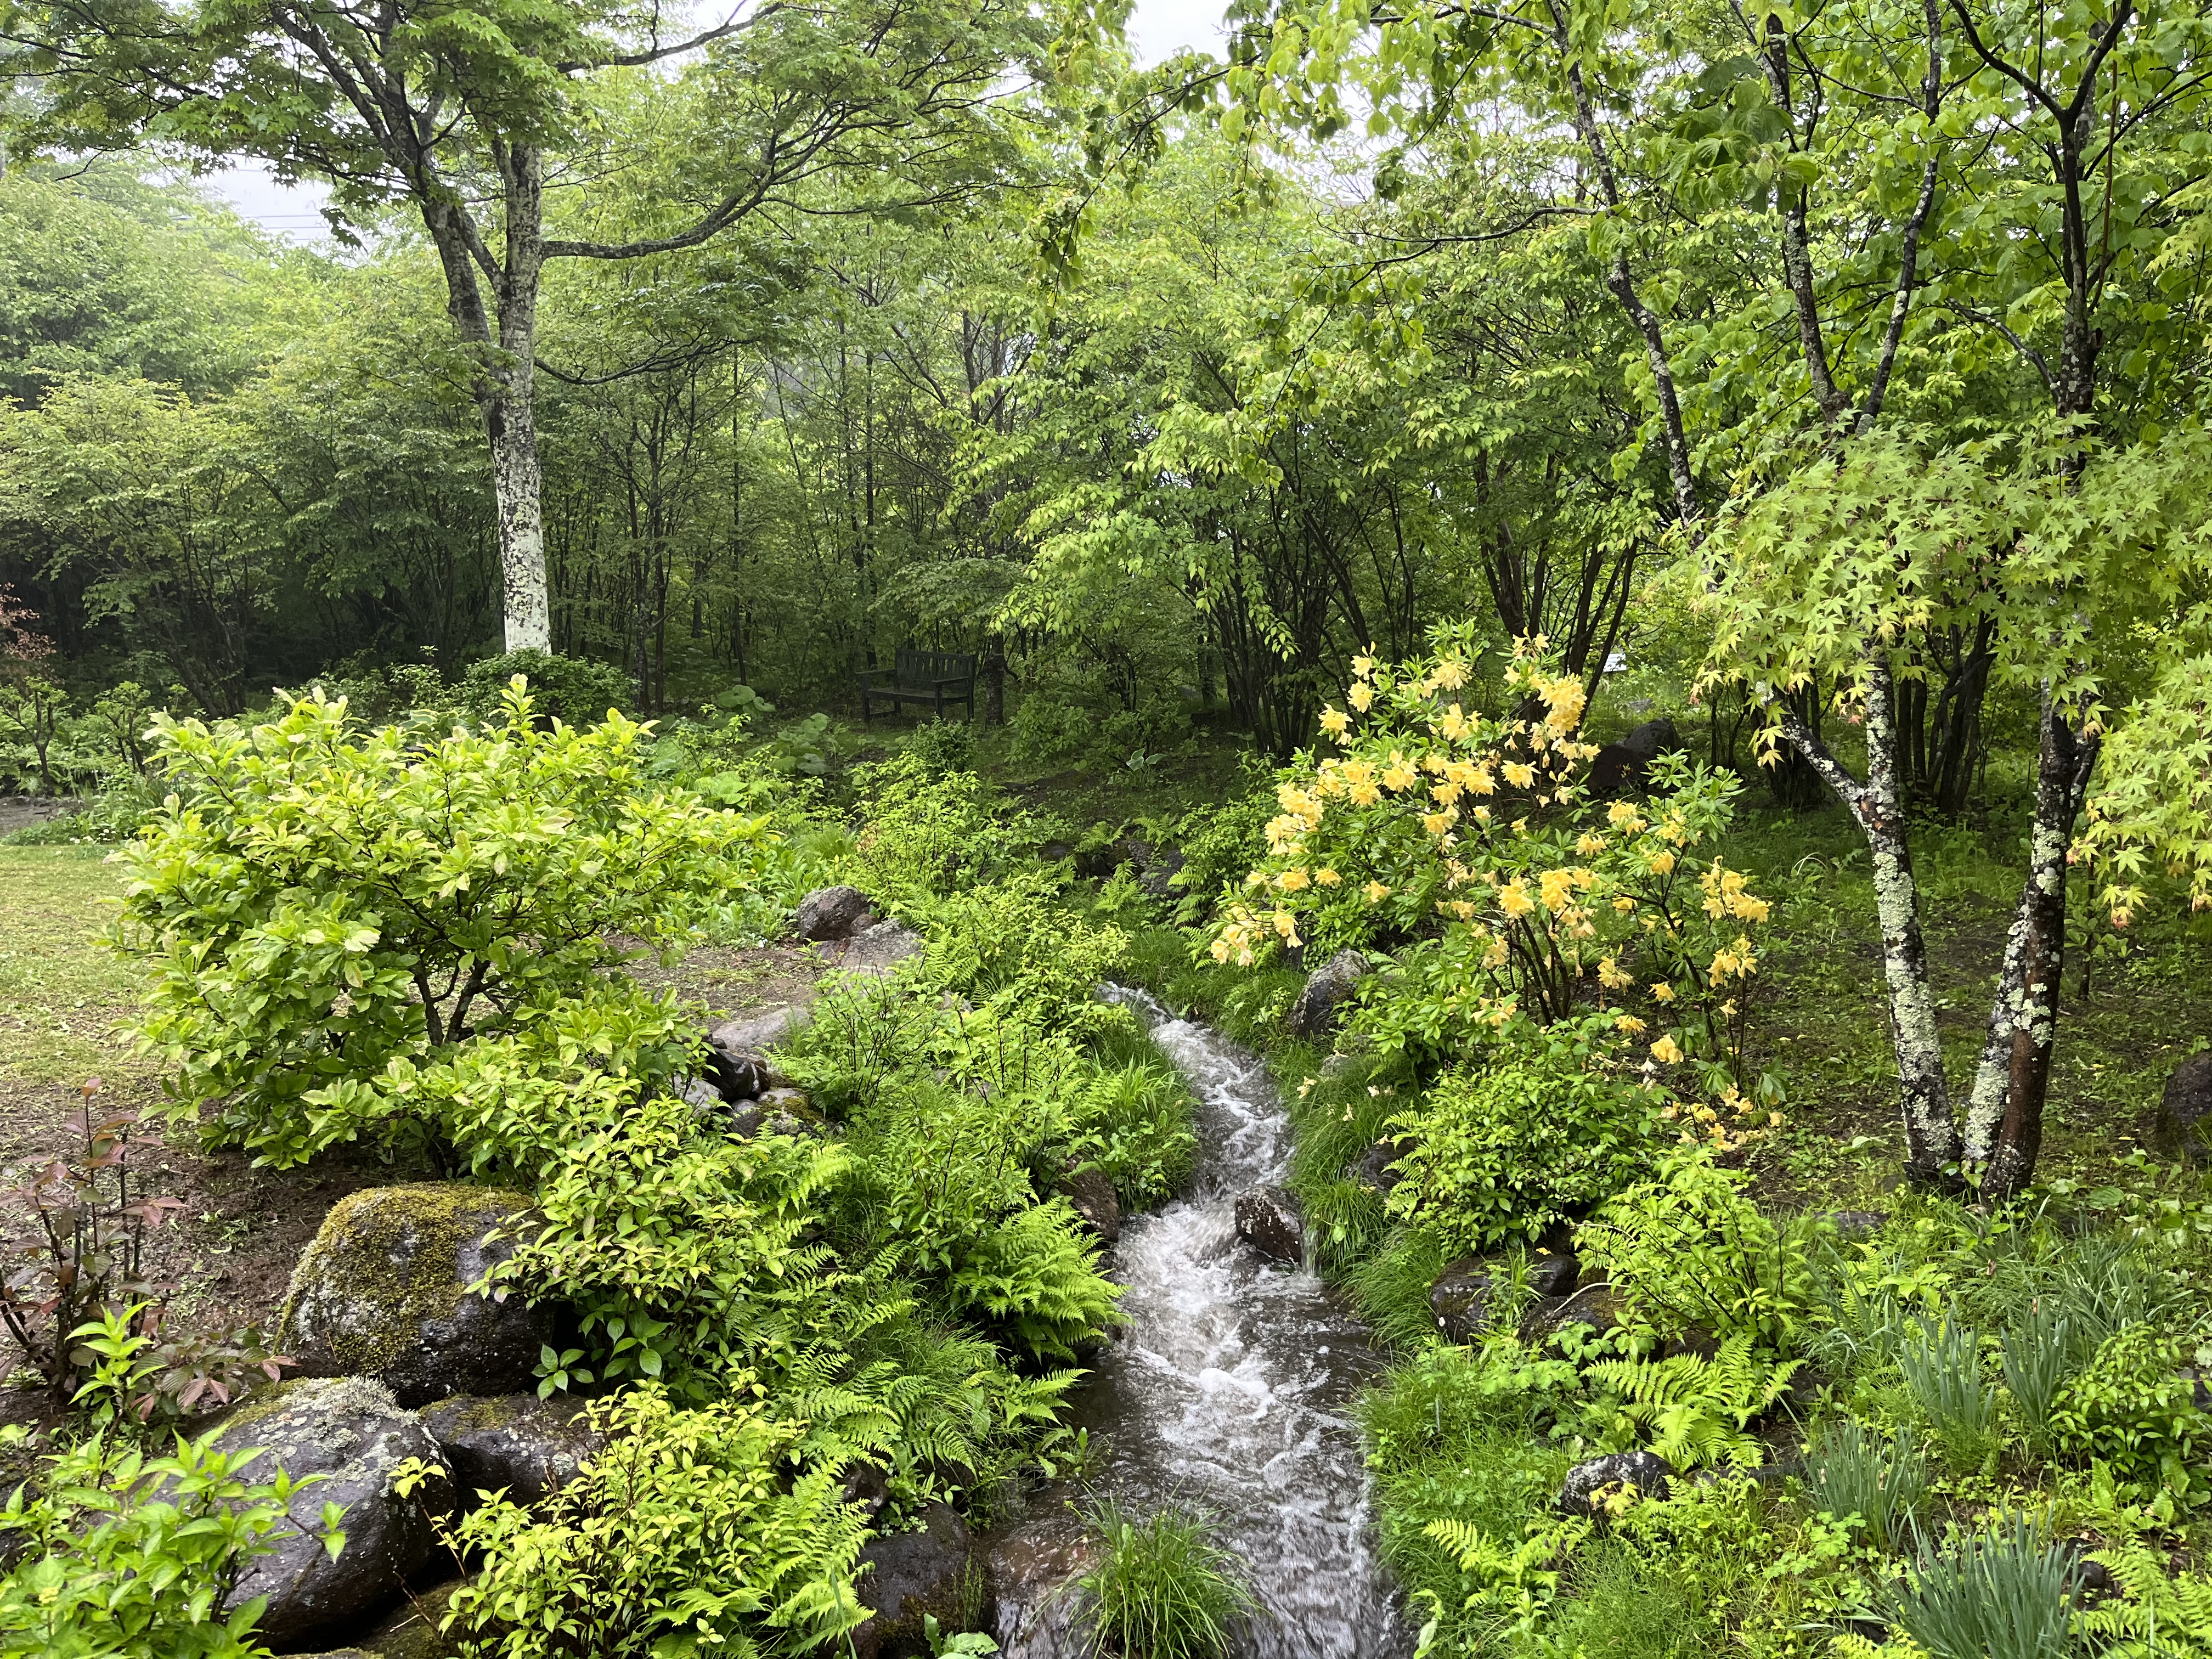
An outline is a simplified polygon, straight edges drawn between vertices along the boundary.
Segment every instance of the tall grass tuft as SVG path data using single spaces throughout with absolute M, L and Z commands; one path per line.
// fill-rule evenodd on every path
M 1104 1547 L 1103 1559 L 1078 1583 L 1093 1655 L 1124 1659 L 1224 1659 L 1237 1626 L 1250 1615 L 1255 1605 L 1231 1554 L 1214 1541 L 1206 1522 L 1196 1516 L 1167 1511 L 1139 1522 L 1109 1499 L 1100 1503 L 1090 1519 Z
M 1938 1547 L 1923 1546 L 1904 1582 L 1891 1593 L 1888 1610 L 1892 1621 L 1936 1659 L 2064 1659 L 2071 1646 L 2072 1611 L 2069 1601 L 2069 1565 L 2065 1555 L 2027 1515 L 2000 1513 L 1978 1530 L 1956 1530 Z
M 1908 1436 L 1888 1437 L 1869 1430 L 1856 1419 L 1847 1419 L 1824 1433 L 1809 1449 L 1806 1459 L 1806 1486 L 1817 1508 L 1840 1520 L 1856 1514 L 1863 1523 L 1868 1539 L 1885 1552 L 1898 1547 L 1914 1522 L 1929 1482 L 1926 1462 L 1917 1444 Z
M 2051 1419 L 2060 1389 L 2081 1363 L 2075 1332 L 2068 1319 L 2039 1301 L 2020 1313 L 2001 1337 L 2001 1362 L 2006 1385 L 2017 1406 L 2032 1445 L 2039 1452 L 2047 1452 L 2051 1443 Z
M 1966 1473 L 1982 1467 L 1997 1449 L 1999 1401 L 1996 1392 L 1984 1375 L 1980 1359 L 1980 1337 L 1977 1332 L 1948 1319 L 1939 1323 L 1918 1319 L 1897 1354 L 1908 1390 L 1929 1425 L 1946 1464 L 1954 1473 Z

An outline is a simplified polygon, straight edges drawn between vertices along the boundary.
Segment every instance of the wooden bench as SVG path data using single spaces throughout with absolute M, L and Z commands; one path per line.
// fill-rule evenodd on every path
M 863 671 L 859 679 L 861 709 L 864 723 L 872 718 L 873 701 L 886 701 L 895 708 L 904 702 L 933 703 L 938 718 L 944 718 L 948 704 L 963 704 L 971 723 L 977 659 L 974 654 L 953 653 L 902 646 L 896 653 L 894 670 L 874 670 Z

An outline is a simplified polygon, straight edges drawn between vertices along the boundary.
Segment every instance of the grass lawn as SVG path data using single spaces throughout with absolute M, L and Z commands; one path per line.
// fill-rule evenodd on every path
M 0 846 L 0 1080 L 76 1084 L 94 1074 L 110 1076 L 144 1063 L 131 1060 L 112 1030 L 135 1007 L 136 967 L 95 944 L 121 890 L 118 873 L 94 848 Z

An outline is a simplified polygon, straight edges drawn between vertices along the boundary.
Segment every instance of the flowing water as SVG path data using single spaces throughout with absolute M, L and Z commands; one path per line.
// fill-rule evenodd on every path
M 1235 1237 L 1233 1208 L 1238 1193 L 1284 1177 L 1291 1150 L 1288 1122 L 1264 1063 L 1200 1024 L 1176 1018 L 1146 994 L 1113 988 L 1107 994 L 1135 1010 L 1198 1097 L 1199 1167 L 1189 1195 L 1124 1224 L 1113 1267 L 1128 1323 L 1097 1361 L 1073 1417 L 1107 1444 L 1095 1486 L 1139 1516 L 1174 1504 L 1210 1516 L 1218 1539 L 1240 1558 L 1261 1607 L 1240 1650 L 1245 1659 L 1401 1659 L 1413 1649 L 1394 1608 L 1389 1582 L 1372 1551 L 1368 1485 L 1350 1402 L 1377 1365 L 1364 1329 L 1311 1273 L 1262 1262 Z M 1032 1619 L 1006 1647 L 1011 1659 L 1048 1659 L 1066 1650 L 1060 1619 Z

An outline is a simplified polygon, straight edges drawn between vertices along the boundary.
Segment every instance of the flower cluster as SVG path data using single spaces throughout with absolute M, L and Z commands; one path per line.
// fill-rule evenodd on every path
M 1759 957 L 1753 939 L 1771 907 L 1709 849 L 1728 821 L 1735 782 L 1672 757 L 1654 763 L 1650 800 L 1591 803 L 1582 781 L 1597 747 L 1580 737 L 1585 692 L 1580 679 L 1555 671 L 1541 637 L 1518 641 L 1489 699 L 1476 696 L 1480 647 L 1462 627 L 1438 630 L 1431 655 L 1394 666 L 1358 656 L 1344 708 L 1323 712 L 1319 753 L 1279 784 L 1266 860 L 1224 899 L 1210 951 L 1216 961 L 1249 965 L 1282 948 L 1391 944 L 1435 952 L 1447 971 L 1428 978 L 1449 1000 L 1448 1024 L 1498 1025 L 1522 1014 L 1547 1025 L 1577 1011 L 1612 1009 L 1619 1036 L 1644 1040 L 1649 1069 L 1696 1058 L 1740 1071 L 1741 1014 Z M 1657 1031 L 1625 1002 L 1648 1003 L 1668 1028 Z

